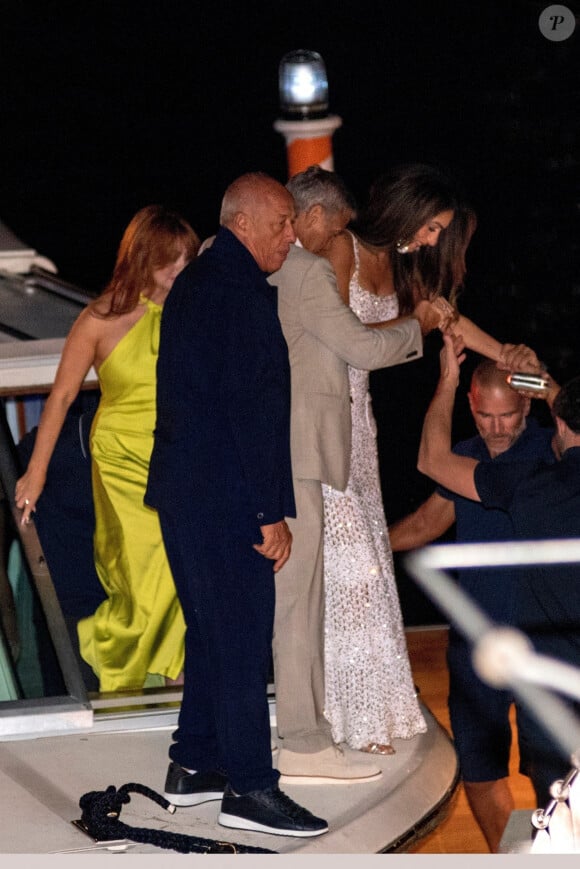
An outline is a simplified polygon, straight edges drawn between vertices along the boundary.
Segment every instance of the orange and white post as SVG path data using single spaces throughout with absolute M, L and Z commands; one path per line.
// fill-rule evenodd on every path
M 289 120 L 279 119 L 274 122 L 274 129 L 282 134 L 285 138 L 287 151 L 288 171 L 289 178 L 306 169 L 310 166 L 318 164 L 323 168 L 332 171 L 334 167 L 332 144 L 332 134 L 342 125 L 342 119 L 335 115 L 330 115 L 324 118 L 312 120 Z

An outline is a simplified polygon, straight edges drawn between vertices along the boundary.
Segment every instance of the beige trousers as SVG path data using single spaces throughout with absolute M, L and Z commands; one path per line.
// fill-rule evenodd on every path
M 287 520 L 293 536 L 291 556 L 286 565 L 276 575 L 276 600 L 273 647 L 276 699 L 277 728 L 282 747 L 294 752 L 309 753 L 323 750 L 333 744 L 330 726 L 324 715 L 324 624 L 323 527 L 324 517 L 321 481 L 293 479 L 298 518 Z

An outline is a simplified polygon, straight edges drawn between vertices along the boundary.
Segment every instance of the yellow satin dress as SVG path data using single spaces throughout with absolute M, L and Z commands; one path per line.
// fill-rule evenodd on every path
M 81 654 L 99 678 L 101 692 L 162 683 L 162 677 L 177 678 L 183 669 L 185 624 L 164 547 L 157 512 L 143 504 L 153 443 L 156 405 L 156 368 L 162 307 L 141 295 L 140 302 L 146 306 L 146 312 L 120 341 L 101 365 L 98 373 L 102 397 L 91 430 L 92 478 L 96 520 L 94 542 L 96 571 L 108 597 L 91 616 L 80 621 L 78 627 Z

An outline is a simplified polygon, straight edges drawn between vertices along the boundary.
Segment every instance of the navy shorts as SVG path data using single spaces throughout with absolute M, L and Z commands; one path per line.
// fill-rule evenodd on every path
M 494 689 L 482 682 L 474 671 L 471 662 L 471 646 L 451 634 L 447 655 L 450 684 L 448 703 L 452 730 L 463 779 L 469 782 L 493 781 L 509 776 L 509 760 L 512 737 L 509 712 L 513 699 L 511 693 Z

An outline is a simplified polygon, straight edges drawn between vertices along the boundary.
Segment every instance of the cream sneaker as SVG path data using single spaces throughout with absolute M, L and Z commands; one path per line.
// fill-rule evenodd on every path
M 288 784 L 319 784 L 368 782 L 378 779 L 382 774 L 379 766 L 361 757 L 356 751 L 344 750 L 338 746 L 331 746 L 322 751 L 308 754 L 293 752 L 284 748 L 279 750 L 278 769 L 281 775 L 281 782 Z

